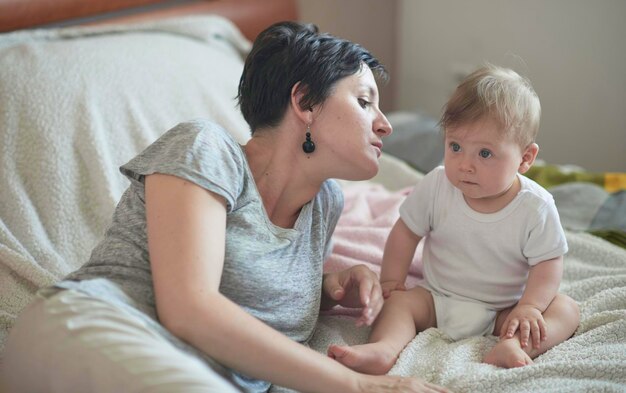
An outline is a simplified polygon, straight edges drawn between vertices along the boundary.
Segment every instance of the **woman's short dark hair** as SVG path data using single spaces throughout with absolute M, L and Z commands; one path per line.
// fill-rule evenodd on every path
M 299 82 L 298 90 L 304 93 L 299 104 L 301 108 L 310 108 L 324 102 L 332 92 L 335 83 L 345 77 L 355 74 L 365 65 L 369 67 L 377 78 L 386 81 L 388 75 L 383 65 L 366 50 L 358 44 L 326 34 L 320 34 L 316 25 L 293 22 L 280 22 L 271 26 L 258 35 L 246 60 L 240 81 L 237 96 L 240 108 L 245 119 L 251 127 L 252 132 L 259 128 L 276 126 L 282 119 L 289 103 L 292 87 Z

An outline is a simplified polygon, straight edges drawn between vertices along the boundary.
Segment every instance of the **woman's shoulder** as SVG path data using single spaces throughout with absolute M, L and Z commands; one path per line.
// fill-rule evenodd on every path
M 143 159 L 153 157 L 162 160 L 188 160 L 195 161 L 228 160 L 242 161 L 243 151 L 238 143 L 229 132 L 216 122 L 208 119 L 196 119 L 182 122 L 167 131 L 137 156 Z
M 234 138 L 231 133 L 227 131 L 224 127 L 212 120 L 203 118 L 200 118 L 182 122 L 178 124 L 166 132 L 159 140 L 199 140 L 213 143 L 217 143 L 235 146 L 239 146 L 238 142 Z
M 246 171 L 246 161 L 242 148 L 232 136 L 225 129 L 215 122 L 204 119 L 197 119 L 180 123 L 169 130 L 138 155 L 121 167 L 120 171 L 132 181 L 142 182 L 145 176 L 154 173 L 173 175 L 190 181 L 212 191 L 224 194 L 229 203 L 233 203 L 241 190 Z
M 319 193 L 318 194 L 322 202 L 322 205 L 327 207 L 327 211 L 332 214 L 340 214 L 343 209 L 344 203 L 344 198 L 342 189 L 338 182 L 332 179 L 327 179 L 322 185 Z

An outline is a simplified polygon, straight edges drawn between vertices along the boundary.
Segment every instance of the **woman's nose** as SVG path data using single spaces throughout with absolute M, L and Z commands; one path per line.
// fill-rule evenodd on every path
M 383 113 L 379 111 L 379 115 L 375 122 L 374 123 L 374 131 L 384 137 L 389 135 L 393 133 L 393 129 L 391 125 L 386 117 Z

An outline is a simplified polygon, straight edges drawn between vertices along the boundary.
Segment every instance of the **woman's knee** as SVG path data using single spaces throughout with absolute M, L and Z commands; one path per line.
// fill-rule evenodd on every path
M 42 356 L 42 350 L 37 340 L 43 337 L 42 333 L 38 331 L 40 325 L 38 322 L 43 312 L 43 299 L 37 299 L 23 310 L 10 331 L 6 341 L 3 356 L 3 366 L 0 370 L 2 374 L 0 380 L 5 383 L 0 387 L 12 392 L 41 391 L 46 386 L 40 385 L 40 381 L 45 380 L 39 373 L 45 372 L 45 356 Z
M 221 375 L 202 360 L 179 349 L 139 319 L 114 306 L 83 294 L 71 291 L 64 291 L 47 299 L 38 300 L 21 315 L 7 341 L 5 372 L 9 378 L 4 378 L 13 392 L 49 391 L 54 392 L 81 391 L 100 392 L 123 391 L 177 391 L 236 392 L 236 388 Z M 40 385 L 47 382 L 50 386 Z

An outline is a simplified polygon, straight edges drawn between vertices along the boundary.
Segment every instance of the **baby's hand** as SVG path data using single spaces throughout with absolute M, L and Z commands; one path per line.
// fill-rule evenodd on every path
M 402 291 L 406 290 L 406 288 L 404 284 L 394 280 L 390 280 L 390 281 L 381 282 L 381 286 L 383 291 L 383 296 L 385 299 L 389 297 L 392 291 L 398 290 L 402 290 Z
M 529 338 L 532 338 L 532 343 L 534 348 L 539 348 L 540 342 L 546 340 L 546 325 L 541 311 L 532 305 L 522 305 L 518 304 L 510 312 L 502 326 L 500 337 L 501 339 L 508 338 L 512 338 L 519 328 L 520 334 L 520 343 L 522 348 L 528 347 Z

